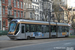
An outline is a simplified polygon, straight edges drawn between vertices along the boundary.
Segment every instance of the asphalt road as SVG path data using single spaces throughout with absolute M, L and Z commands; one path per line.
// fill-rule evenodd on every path
M 23 46 L 19 46 L 8 48 L 2 50 L 74 50 L 75 48 L 75 39 L 71 39 L 73 40 L 66 40 L 62 41 L 50 42 L 41 43 L 37 44 L 27 45 L 24 46 L 23 44 Z
M 74 50 L 75 46 L 75 39 L 73 38 L 59 38 L 45 39 L 41 39 L 27 40 L 19 40 L 15 41 L 11 40 L 6 36 L 0 36 L 0 50 L 71 50 L 69 49 Z

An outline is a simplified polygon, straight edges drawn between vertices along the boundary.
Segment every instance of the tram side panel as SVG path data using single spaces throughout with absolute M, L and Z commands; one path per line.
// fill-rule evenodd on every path
M 69 27 L 67 26 L 58 26 L 58 37 L 64 37 L 69 36 Z

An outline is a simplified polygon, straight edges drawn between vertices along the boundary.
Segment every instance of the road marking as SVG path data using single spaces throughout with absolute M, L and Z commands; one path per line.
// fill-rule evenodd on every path
M 66 43 L 63 45 L 68 45 L 72 43 L 70 42 Z
M 23 45 L 11 47 L 9 47 L 1 49 L 0 50 L 4 50 L 14 48 L 26 46 L 37 45 L 42 44 L 51 43 L 56 42 L 60 42 L 60 40 L 58 41 L 46 42 L 34 44 Z M 67 45 L 68 44 L 72 44 L 70 43 L 64 43 Z M 65 41 L 70 41 L 68 40 L 62 40 Z M 71 40 L 75 40 L 75 39 L 73 39 Z
M 38 45 L 41 44 L 52 43 L 56 41 L 51 41 L 53 42 L 46 42 L 42 43 L 34 44 L 23 45 L 11 47 L 1 49 L 1 50 L 5 50 L 14 48 L 26 46 Z M 55 42 L 59 42 L 61 41 L 57 41 Z

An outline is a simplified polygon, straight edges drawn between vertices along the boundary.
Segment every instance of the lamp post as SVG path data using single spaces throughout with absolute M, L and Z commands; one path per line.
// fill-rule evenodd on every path
M 51 10 L 52 12 L 51 8 L 52 10 L 51 3 L 52 3 L 51 0 L 43 0 L 43 12 L 45 16 L 46 14 L 46 18 L 48 15 L 49 27 L 49 38 L 51 38 L 51 27 L 50 23 L 51 19 Z

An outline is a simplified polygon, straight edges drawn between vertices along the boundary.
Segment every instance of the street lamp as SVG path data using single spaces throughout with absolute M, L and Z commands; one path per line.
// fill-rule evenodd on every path
M 49 24 L 49 39 L 51 36 L 51 24 L 50 26 L 51 14 L 52 10 L 50 9 L 52 9 L 51 4 L 52 3 L 51 0 L 43 0 L 43 11 L 44 15 L 48 15 L 46 17 L 48 16 Z

